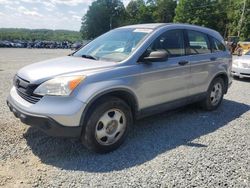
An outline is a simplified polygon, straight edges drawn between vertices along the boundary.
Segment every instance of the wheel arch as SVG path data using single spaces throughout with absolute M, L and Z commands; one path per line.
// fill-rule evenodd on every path
M 225 87 L 224 90 L 225 88 L 224 93 L 226 94 L 228 90 L 228 87 L 229 79 L 226 73 L 225 72 L 221 72 L 217 74 L 216 74 L 211 81 L 210 84 L 212 83 L 214 79 L 218 78 L 222 78 L 225 84 Z
M 138 101 L 136 96 L 133 92 L 126 88 L 113 88 L 115 89 L 111 89 L 103 91 L 97 94 L 89 100 L 83 113 L 81 118 L 80 125 L 81 126 L 83 126 L 86 122 L 88 115 L 90 112 L 92 108 L 91 107 L 99 101 L 99 100 L 108 96 L 112 96 L 117 97 L 123 100 L 128 104 L 131 109 L 132 115 L 133 115 L 133 119 L 135 119 L 138 113 L 139 106 L 138 105 Z

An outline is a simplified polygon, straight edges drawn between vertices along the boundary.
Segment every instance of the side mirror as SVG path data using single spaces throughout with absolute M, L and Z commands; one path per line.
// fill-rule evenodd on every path
M 153 62 L 163 62 L 167 60 L 168 56 L 167 52 L 164 50 L 160 50 L 156 51 L 153 51 L 148 54 L 150 55 L 144 56 L 141 58 L 142 62 L 148 63 Z

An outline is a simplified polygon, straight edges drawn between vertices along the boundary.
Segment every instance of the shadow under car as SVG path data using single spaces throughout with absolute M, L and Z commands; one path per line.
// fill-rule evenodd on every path
M 137 121 L 131 130 L 128 138 L 124 144 L 116 151 L 102 155 L 91 152 L 83 147 L 79 140 L 56 138 L 50 137 L 32 127 L 24 134 L 26 140 L 33 153 L 40 158 L 43 163 L 58 167 L 67 170 L 72 170 L 92 172 L 106 172 L 125 169 L 142 164 L 154 158 L 158 155 L 166 152 L 179 146 L 184 145 L 191 147 L 208 147 L 201 143 L 195 143 L 193 140 L 202 136 L 213 132 L 229 123 L 243 114 L 250 109 L 250 106 L 242 103 L 224 99 L 223 103 L 217 110 L 210 112 L 203 111 L 196 107 L 196 105 L 190 105 L 177 110 L 159 114 Z

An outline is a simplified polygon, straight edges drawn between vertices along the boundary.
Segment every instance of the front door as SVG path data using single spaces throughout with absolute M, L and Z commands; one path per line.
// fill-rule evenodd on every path
M 141 77 L 140 87 L 140 95 L 142 98 L 143 103 L 142 108 L 145 108 L 173 101 L 184 98 L 188 95 L 188 88 L 190 84 L 190 67 L 189 63 L 185 58 L 185 52 L 184 35 L 182 30 L 169 30 L 159 36 L 147 50 L 149 52 L 160 50 L 165 50 L 168 54 L 168 59 L 163 62 L 154 62 L 146 64 L 140 64 L 140 66 L 143 66 Z

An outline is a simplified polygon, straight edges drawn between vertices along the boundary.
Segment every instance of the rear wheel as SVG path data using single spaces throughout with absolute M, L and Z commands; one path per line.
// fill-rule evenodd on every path
M 222 78 L 218 77 L 219 78 L 215 78 L 210 85 L 209 89 L 208 90 L 206 98 L 202 101 L 202 107 L 206 110 L 214 110 L 218 108 L 221 103 L 222 102 L 225 89 L 225 84 Z
M 108 97 L 100 100 L 94 104 L 91 108 L 87 122 L 81 138 L 82 142 L 86 147 L 99 153 L 105 153 L 114 150 L 120 146 L 124 141 L 127 135 L 129 128 L 132 123 L 132 116 L 130 108 L 124 101 L 116 97 Z

